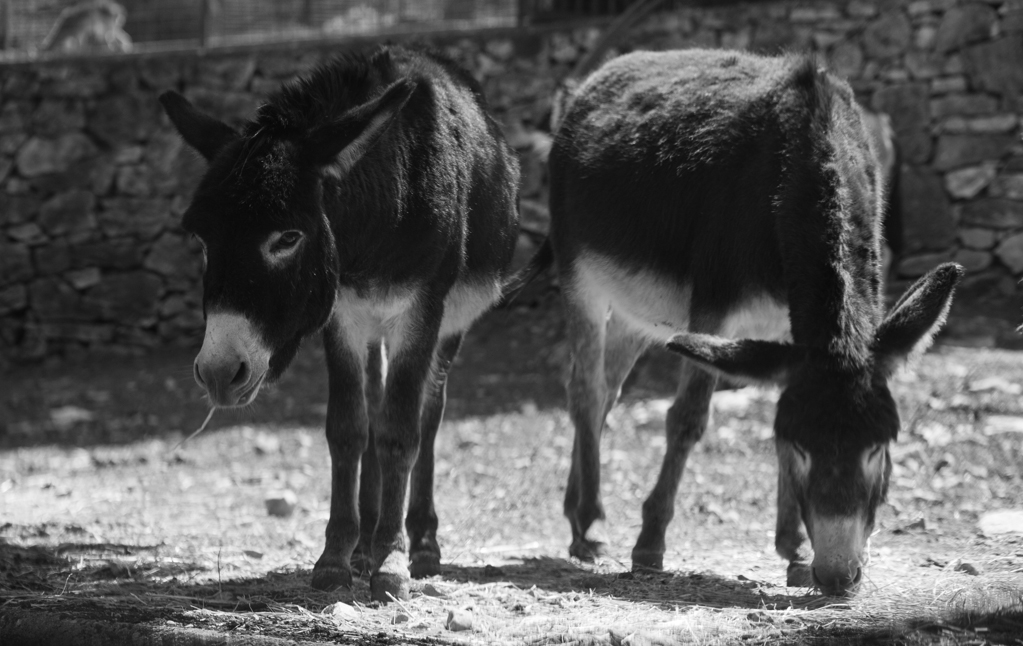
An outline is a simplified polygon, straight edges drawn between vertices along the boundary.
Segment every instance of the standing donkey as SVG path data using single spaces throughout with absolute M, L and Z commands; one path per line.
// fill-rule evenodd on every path
M 704 433 L 717 376 L 783 386 L 774 423 L 779 467 L 776 548 L 789 564 L 790 585 L 815 585 L 829 595 L 855 592 L 868 558 L 867 545 L 879 503 L 885 498 L 891 465 L 887 448 L 898 432 L 900 418 L 886 382 L 900 360 L 924 347 L 944 320 L 962 268 L 949 262 L 916 282 L 884 317 L 879 255 L 884 189 L 880 168 L 849 86 L 804 56 L 763 57 L 737 52 L 689 50 L 625 55 L 603 66 L 569 94 L 549 158 L 552 220 L 549 246 L 534 258 L 532 274 L 554 257 L 558 263 L 572 361 L 567 394 L 576 437 L 564 508 L 572 529 L 571 555 L 592 561 L 606 549 L 601 523 L 599 439 L 606 417 L 638 355 L 652 343 L 664 343 L 684 357 L 677 396 L 667 415 L 667 448 L 657 485 L 643 505 L 643 528 L 632 552 L 633 567 L 660 569 L 680 478 L 690 451 Z M 808 533 L 814 553 L 811 564 L 803 547 Z
M 446 375 L 469 325 L 499 298 L 517 235 L 518 163 L 487 108 L 478 85 L 449 61 L 393 46 L 368 55 L 347 54 L 275 92 L 240 133 L 195 109 L 184 97 L 169 91 L 160 100 L 182 137 L 210 163 L 182 223 L 202 243 L 206 336 L 194 365 L 195 378 L 217 407 L 243 406 L 254 400 L 262 384 L 274 381 L 286 369 L 304 338 L 322 329 L 330 382 L 326 431 L 332 466 L 331 504 L 324 551 L 313 569 L 312 586 L 320 590 L 351 585 L 353 553 L 356 567 L 372 567 L 371 588 L 373 599 L 408 598 L 410 577 L 439 573 L 440 554 L 433 497 L 434 440 L 444 410 Z

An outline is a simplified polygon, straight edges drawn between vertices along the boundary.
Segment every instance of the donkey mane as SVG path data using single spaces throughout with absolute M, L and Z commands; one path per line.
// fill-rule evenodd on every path
M 251 208 L 274 207 L 266 211 L 278 220 L 284 212 L 283 205 L 296 190 L 302 190 L 296 156 L 303 140 L 314 129 L 336 120 L 347 111 L 370 100 L 375 93 L 401 76 L 389 50 L 379 50 L 371 53 L 357 51 L 342 53 L 319 65 L 311 72 L 283 86 L 269 96 L 267 102 L 260 107 L 254 119 L 245 124 L 242 137 L 230 155 L 230 167 L 226 169 L 226 177 L 238 179 L 239 194 L 234 198 Z
M 874 157 L 870 154 L 865 135 L 850 137 L 849 129 L 862 130 L 852 95 L 844 85 L 833 81 L 812 55 L 796 59 L 790 73 L 793 95 L 779 107 L 790 133 L 811 133 L 807 136 L 791 137 L 792 145 L 785 147 L 782 162 L 788 180 L 779 189 L 777 208 L 780 245 L 793 247 L 784 255 L 787 273 L 798 278 L 788 285 L 795 341 L 833 358 L 833 367 L 869 378 L 873 361 L 872 345 L 882 314 L 880 275 L 880 230 L 883 189 Z M 817 271 L 807 273 L 805 266 L 819 267 Z
M 300 135 L 317 126 L 333 121 L 344 112 L 369 100 L 374 89 L 378 90 L 397 79 L 398 74 L 389 52 L 385 50 L 369 54 L 359 51 L 342 53 L 319 65 L 311 72 L 299 79 L 286 84 L 269 96 L 267 103 L 260 107 L 255 120 L 247 126 L 246 135 L 250 137 Z

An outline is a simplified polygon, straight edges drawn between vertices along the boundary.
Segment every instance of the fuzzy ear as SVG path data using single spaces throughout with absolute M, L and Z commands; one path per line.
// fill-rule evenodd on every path
M 186 98 L 174 91 L 167 91 L 158 98 L 171 121 L 186 142 L 208 160 L 212 159 L 226 145 L 238 137 L 237 133 L 226 124 L 196 109 Z
M 924 351 L 931 343 L 934 335 L 944 322 L 951 305 L 954 289 L 965 272 L 962 266 L 955 263 L 945 263 L 936 268 L 917 281 L 905 292 L 878 328 L 874 344 L 874 352 L 879 365 L 888 375 L 893 371 L 897 363 L 905 359 L 911 354 Z
M 740 381 L 751 383 L 785 384 L 793 368 L 804 360 L 805 353 L 801 346 L 779 342 L 747 339 L 741 340 L 732 340 L 710 335 L 696 334 L 679 334 L 667 341 L 667 347 L 712 372 Z
M 304 145 L 304 151 L 310 161 L 336 177 L 343 177 L 379 138 L 411 96 L 417 85 L 411 79 L 401 79 L 390 86 L 377 98 L 350 110 L 336 120 L 318 128 L 310 133 Z

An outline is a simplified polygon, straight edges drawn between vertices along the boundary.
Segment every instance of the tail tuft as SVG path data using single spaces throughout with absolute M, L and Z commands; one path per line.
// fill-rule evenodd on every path
M 527 264 L 527 265 L 508 278 L 503 287 L 498 307 L 505 307 L 511 304 L 522 290 L 541 273 L 552 266 L 554 262 L 553 248 L 548 237 Z

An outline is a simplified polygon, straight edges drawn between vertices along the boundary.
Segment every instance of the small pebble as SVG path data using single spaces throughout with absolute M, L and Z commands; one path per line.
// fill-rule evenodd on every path
M 1016 383 L 1010 382 L 1000 377 L 994 376 L 972 381 L 967 388 L 972 392 L 976 392 L 997 391 L 1005 394 L 1014 395 L 1018 395 L 1023 394 L 1023 385 Z
M 68 430 L 77 424 L 94 421 L 95 417 L 94 413 L 80 407 L 68 405 L 50 410 L 50 417 L 53 424 L 58 430 L 63 431 Z
M 902 534 L 914 531 L 926 531 L 927 527 L 926 518 L 920 517 L 899 527 L 895 528 L 891 531 L 895 534 Z
M 1004 433 L 1023 433 L 1023 416 L 1005 415 L 991 415 L 986 418 L 983 433 L 988 436 Z
M 357 618 L 358 613 L 354 607 L 348 604 L 342 602 L 338 602 L 330 606 L 329 605 L 325 614 L 329 614 L 338 619 L 351 620 Z
M 447 619 L 444 627 L 453 632 L 458 632 L 472 630 L 473 624 L 473 616 L 471 612 L 463 609 L 449 609 Z
M 968 562 L 959 562 L 954 568 L 955 571 L 960 571 L 972 576 L 977 576 L 980 574 L 980 570 L 974 565 Z
M 406 623 L 410 621 L 410 616 L 403 612 L 399 611 L 394 614 L 391 619 L 391 624 L 394 625 L 402 624 Z
M 979 528 L 985 535 L 990 536 L 1013 533 L 1018 533 L 1023 534 L 1023 509 L 1004 509 L 985 512 L 980 517 L 978 521 Z
M 266 497 L 265 502 L 267 513 L 272 516 L 281 517 L 288 517 L 293 513 L 297 505 L 297 496 L 292 490 L 284 490 L 272 494 Z
M 275 454 L 281 452 L 281 444 L 280 440 L 277 436 L 266 433 L 258 433 L 253 440 L 254 449 L 257 454 L 266 455 Z
M 440 589 L 435 585 L 431 583 L 426 583 L 423 587 L 422 591 L 425 596 L 440 598 L 444 598 L 448 595 L 444 591 Z

